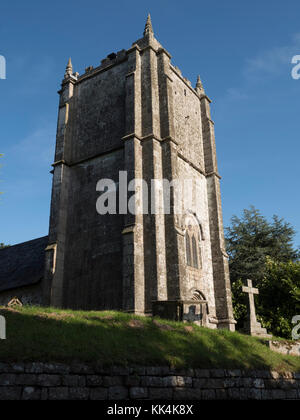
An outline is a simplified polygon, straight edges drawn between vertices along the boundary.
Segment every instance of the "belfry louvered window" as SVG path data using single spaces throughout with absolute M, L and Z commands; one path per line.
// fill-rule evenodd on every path
M 192 241 L 192 249 L 193 261 L 192 266 L 195 268 L 199 268 L 198 263 L 198 258 L 197 243 L 194 235 L 193 234 Z
M 188 226 L 185 235 L 186 260 L 186 264 L 191 267 L 198 269 L 202 269 L 202 255 L 200 235 L 196 227 L 194 230 L 192 226 Z

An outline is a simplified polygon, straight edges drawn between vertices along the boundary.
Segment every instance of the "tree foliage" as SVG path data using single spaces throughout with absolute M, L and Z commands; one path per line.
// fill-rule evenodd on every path
M 260 292 L 257 309 L 266 327 L 275 335 L 291 338 L 291 333 L 293 326 L 291 321 L 294 316 L 300 313 L 300 261 L 295 262 L 291 261 L 287 262 L 281 262 L 275 261 L 268 257 L 265 266 L 265 274 L 263 278 L 258 284 Z
M 250 206 L 250 209 L 245 209 L 241 218 L 233 216 L 231 220 L 231 225 L 226 230 L 227 251 L 229 255 L 229 260 L 233 299 L 234 311 L 238 324 L 238 328 L 242 328 L 247 312 L 247 294 L 242 292 L 242 286 L 248 279 L 252 279 L 255 286 L 259 288 L 260 294 L 256 300 L 257 313 L 267 328 L 274 334 L 290 338 L 290 332 L 292 327 L 291 318 L 297 313 L 299 302 L 296 297 L 299 292 L 298 274 L 299 266 L 299 250 L 294 250 L 293 243 L 295 231 L 290 224 L 277 216 L 273 216 L 271 223 L 256 209 Z

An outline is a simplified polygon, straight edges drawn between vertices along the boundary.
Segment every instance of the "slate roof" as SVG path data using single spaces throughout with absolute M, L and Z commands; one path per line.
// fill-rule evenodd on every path
M 0 250 L 0 292 L 25 286 L 36 284 L 43 278 L 44 273 L 45 253 L 45 249 L 48 244 L 48 236 L 40 238 L 5 248 Z

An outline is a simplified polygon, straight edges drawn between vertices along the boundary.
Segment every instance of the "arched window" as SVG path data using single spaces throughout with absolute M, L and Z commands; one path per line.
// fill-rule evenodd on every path
M 191 247 L 189 234 L 187 231 L 186 235 L 186 239 L 185 237 L 186 243 L 186 253 L 187 265 L 192 266 L 192 262 Z
M 199 268 L 198 261 L 198 260 L 197 243 L 194 235 L 193 234 L 192 241 L 192 250 L 193 258 L 193 262 L 192 266 L 195 268 Z

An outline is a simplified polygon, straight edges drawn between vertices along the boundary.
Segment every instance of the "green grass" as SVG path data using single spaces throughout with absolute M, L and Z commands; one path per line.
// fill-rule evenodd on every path
M 0 340 L 0 361 L 39 361 L 68 362 L 72 361 L 95 362 L 105 365 L 136 365 L 161 366 L 166 365 L 178 367 L 217 368 L 270 369 L 280 371 L 300 371 L 300 357 L 284 356 L 271 351 L 263 341 L 252 337 L 227 331 L 213 330 L 198 327 L 192 324 L 186 324 L 130 315 L 117 312 L 92 312 L 61 310 L 51 308 L 27 307 L 13 310 L 1 307 L 0 312 L 7 320 L 7 340 Z

